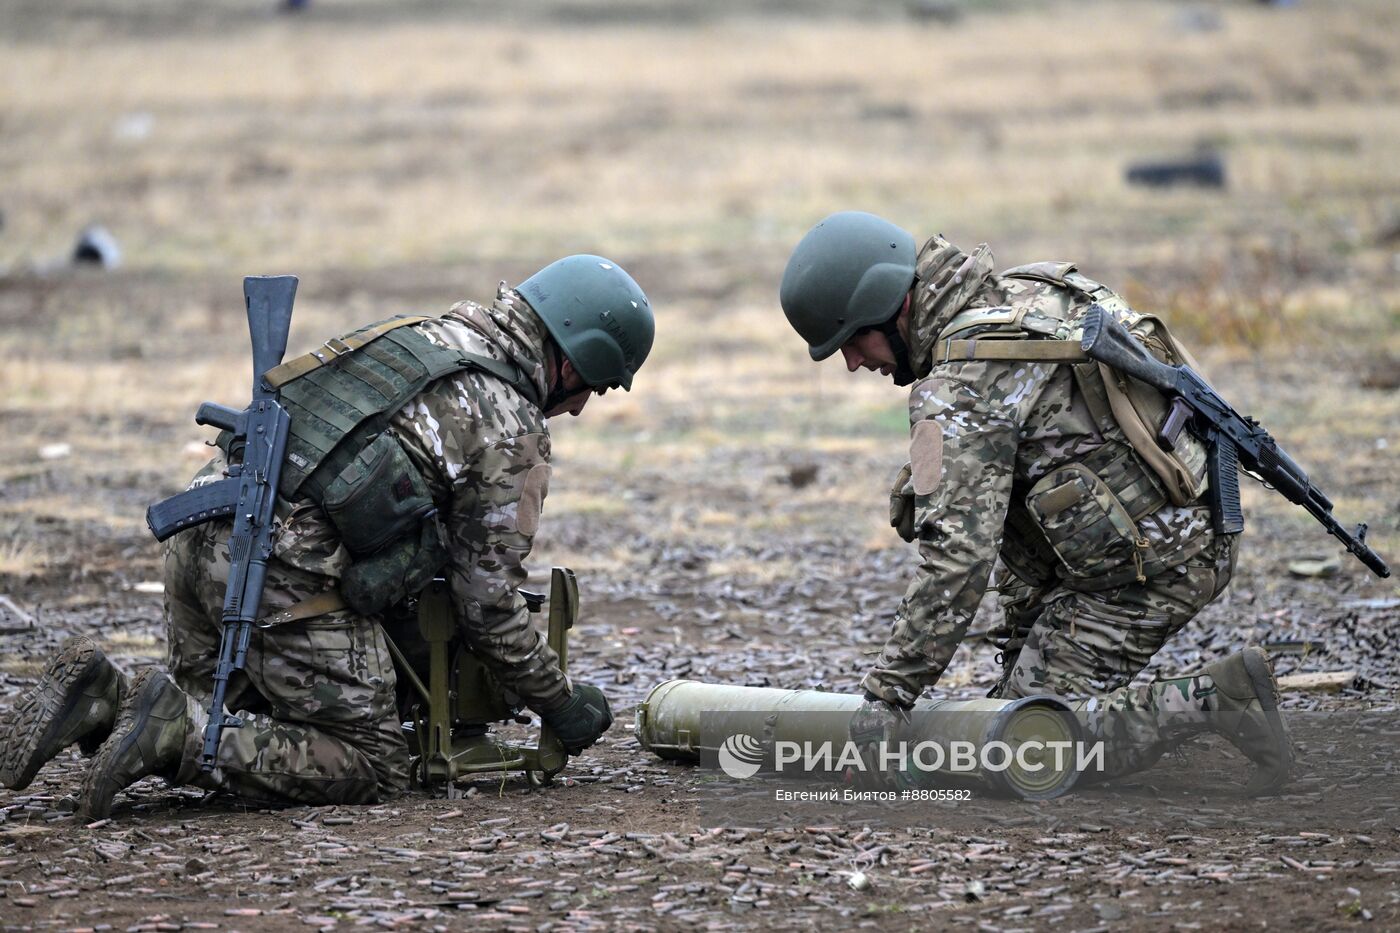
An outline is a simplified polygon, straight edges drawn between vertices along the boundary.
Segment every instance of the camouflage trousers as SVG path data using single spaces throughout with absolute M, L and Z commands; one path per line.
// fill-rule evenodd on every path
M 395 672 L 388 646 L 377 621 L 344 609 L 301 620 L 254 627 L 244 671 L 231 677 L 225 708 L 239 715 L 245 725 L 223 730 L 215 771 L 204 775 L 186 763 L 180 770 L 197 785 L 228 792 L 258 803 L 323 805 L 377 802 L 399 794 L 408 784 L 409 756 L 395 704 Z M 186 748 L 198 748 L 220 647 L 220 622 L 229 568 L 228 522 L 213 522 L 172 537 L 165 546 L 165 613 L 168 627 L 169 669 L 177 684 L 192 698 L 191 733 Z M 261 615 L 270 616 L 334 586 L 334 579 L 293 568 L 275 560 L 269 562 Z
M 1068 700 L 1092 736 L 1104 739 L 1108 757 L 1106 778 L 1143 769 L 1186 738 L 1202 730 L 1215 705 L 1212 678 L 1201 674 L 1137 685 L 1130 683 L 1166 641 L 1223 591 L 1232 575 L 1237 555 L 1237 536 L 1219 536 L 1196 556 L 1145 581 L 1089 593 L 1054 585 L 1040 589 L 1017 581 L 1002 587 L 1002 605 L 1005 612 L 1002 677 L 990 696 L 1006 699 L 1049 694 Z

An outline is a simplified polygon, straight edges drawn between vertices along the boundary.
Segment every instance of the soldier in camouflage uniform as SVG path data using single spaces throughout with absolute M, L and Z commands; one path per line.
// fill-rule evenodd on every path
M 222 519 L 178 533 L 165 544 L 165 612 L 168 625 L 169 673 L 147 669 L 128 681 L 87 637 L 71 640 L 0 726 L 0 780 L 15 790 L 28 784 L 43 763 L 74 742 L 94 756 L 84 783 L 84 808 L 94 819 L 108 814 L 115 793 L 147 775 L 229 792 L 258 803 L 368 803 L 393 797 L 408 784 L 409 755 L 395 701 L 396 677 L 379 610 L 402 595 L 403 580 L 445 575 L 472 648 L 503 685 L 543 717 L 571 755 L 593 744 L 612 722 L 607 702 L 598 688 L 569 681 L 543 636 L 531 625 L 520 589 L 550 478 L 548 417 L 582 412 L 592 394 L 630 385 L 651 346 L 654 324 L 645 296 L 626 272 L 597 256 L 572 256 L 548 266 L 513 290 L 502 284 L 491 306 L 462 301 L 441 317 L 395 320 L 328 342 L 324 352 L 284 364 L 294 379 L 325 365 L 374 384 L 373 360 L 403 370 L 413 361 L 394 347 L 448 360 L 448 372 L 383 416 L 384 435 L 410 466 L 392 485 L 421 490 L 435 511 L 416 518 L 403 547 L 384 545 L 364 562 L 351 544 L 363 529 L 336 523 L 333 496 L 279 499 L 277 542 L 244 672 L 231 680 L 226 704 L 245 724 L 223 731 L 215 771 L 202 774 L 198 762 L 220 640 L 231 522 Z M 315 412 L 295 408 L 291 381 L 278 390 L 296 425 L 334 416 L 338 401 Z M 221 478 L 226 461 L 222 455 L 202 469 L 191 486 Z
M 852 723 L 853 738 L 867 742 L 891 737 L 921 692 L 938 682 L 967 630 L 997 566 L 1005 620 L 1000 636 L 1002 675 L 991 695 L 1002 699 L 1049 693 L 1072 701 L 1094 732 L 1110 739 L 1109 776 L 1145 767 L 1186 736 L 1207 728 L 1223 732 L 1257 764 L 1252 791 L 1275 791 L 1286 778 L 1292 754 L 1277 711 L 1276 683 L 1263 649 L 1250 648 L 1188 676 L 1138 686 L 1130 683 L 1162 645 L 1226 587 L 1236 561 L 1236 538 L 1212 531 L 1203 447 L 1187 434 L 1168 460 L 1133 443 L 1117 375 L 1078 352 L 1079 320 L 1097 302 L 1156 349 L 1187 356 L 1155 319 L 1134 312 L 1106 287 L 1079 274 L 1069 263 L 1040 263 L 996 273 L 985 244 L 968 254 L 936 235 L 917 250 L 909 233 L 873 215 L 846 211 L 829 217 L 806 235 L 789 261 L 781 286 L 782 309 L 818 361 L 840 350 L 850 371 L 865 367 L 910 387 L 911 453 L 891 492 L 891 521 L 904 539 L 919 542 L 922 564 L 898 609 L 889 638 L 863 682 L 868 702 Z

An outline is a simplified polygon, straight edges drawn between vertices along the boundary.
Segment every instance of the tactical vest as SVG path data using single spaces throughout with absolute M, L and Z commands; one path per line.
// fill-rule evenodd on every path
M 474 368 L 502 379 L 535 404 L 540 402 L 534 383 L 514 364 L 432 343 L 422 332 L 409 327 L 432 318 L 400 315 L 327 341 L 322 347 L 282 364 L 263 375 L 291 416 L 286 458 L 280 485 L 280 495 L 289 500 L 305 495 L 319 502 L 328 486 L 387 425 L 392 416 L 431 382 L 457 371 Z
M 1054 471 L 1024 493 L 1025 510 L 1013 509 L 1007 523 L 1030 539 L 1034 551 L 1053 550 L 1069 585 L 1098 590 L 1145 577 L 1187 559 L 1207 543 L 1204 537 L 1170 554 L 1157 554 L 1138 532 L 1137 522 L 1168 504 L 1186 506 L 1197 503 L 1206 490 L 1207 451 L 1199 438 L 1183 431 L 1172 450 L 1163 450 L 1156 441 L 1156 432 L 1170 405 L 1161 392 L 1087 357 L 1080 344 L 1080 312 L 1096 303 L 1112 314 L 1161 361 L 1172 364 L 1184 363 L 1199 372 L 1199 366 L 1156 316 L 1136 312 L 1111 289 L 1077 272 L 1071 263 L 1043 262 L 1008 269 L 1000 276 L 1045 282 L 1067 290 L 1084 299 L 1064 320 L 1029 308 L 998 307 L 970 309 L 957 314 L 939 335 L 934 364 L 962 360 L 991 360 L 1064 363 L 1071 366 L 1076 385 L 1105 444 L 1081 460 Z
M 270 369 L 263 377 L 290 415 L 287 449 L 278 492 L 285 501 L 301 499 L 317 503 L 334 525 L 353 561 L 339 582 L 344 601 L 358 612 L 370 614 L 423 589 L 448 559 L 427 484 L 394 436 L 385 430 L 394 414 L 436 379 L 467 369 L 476 369 L 500 378 L 538 406 L 540 401 L 534 381 L 513 364 L 433 343 L 426 335 L 410 326 L 432 319 L 424 316 L 397 316 L 327 341 L 322 347 Z

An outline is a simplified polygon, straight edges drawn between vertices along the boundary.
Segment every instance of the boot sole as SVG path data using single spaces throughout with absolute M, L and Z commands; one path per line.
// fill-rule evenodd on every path
M 8 721 L 0 730 L 0 783 L 12 790 L 24 790 L 42 767 L 72 742 L 62 740 L 61 726 L 83 697 L 84 691 L 99 679 L 103 666 L 103 660 L 95 643 L 85 639 L 79 643 L 67 646 L 49 663 L 36 687 L 11 713 Z M 78 741 L 83 736 L 74 736 L 72 741 Z
M 126 787 L 115 787 L 108 793 L 101 785 L 111 770 L 112 759 L 126 756 L 137 741 L 154 704 L 154 697 L 146 698 L 147 686 L 161 673 L 153 668 L 138 673 L 129 686 L 126 699 L 111 735 L 90 763 L 83 782 L 82 795 L 84 813 L 90 819 L 102 819 L 109 816 L 116 793 Z

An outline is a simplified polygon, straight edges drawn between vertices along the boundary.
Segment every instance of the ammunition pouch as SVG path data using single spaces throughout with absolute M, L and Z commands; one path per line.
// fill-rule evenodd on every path
M 1170 450 L 1165 449 L 1156 442 L 1156 434 L 1168 414 L 1169 402 L 1160 391 L 1098 362 L 1090 361 L 1073 366 L 1077 385 L 1100 431 L 1117 430 L 1149 468 L 1161 479 L 1174 505 L 1185 506 L 1197 501 L 1208 488 L 1208 457 L 1205 445 L 1190 431 L 1181 430 Z M 1158 351 L 1154 354 L 1167 363 L 1182 362 L 1181 355 Z M 1140 335 L 1144 330 L 1136 327 L 1132 331 Z M 1144 341 L 1150 349 L 1155 349 L 1152 342 Z
M 341 591 L 348 605 L 363 614 L 375 613 L 424 587 L 437 573 L 447 558 L 434 517 L 436 509 L 426 483 L 394 436 L 385 432 L 374 439 L 327 485 L 321 504 L 355 562 L 342 576 Z
M 1145 579 L 1142 573 L 1142 552 L 1148 548 L 1128 510 L 1101 479 L 1081 464 L 1073 463 L 1052 472 L 1033 486 L 1026 499 L 1026 508 L 1062 564 L 1061 571 L 1068 581 L 1095 589 L 1119 585 L 1134 579 Z
M 353 562 L 341 576 L 340 591 L 347 605 L 362 614 L 378 613 L 420 591 L 430 583 L 446 563 L 448 554 L 434 513 L 421 520 L 415 533 L 411 531 L 389 543 L 371 555 Z
M 1044 476 L 1027 491 L 1023 506 L 1014 504 L 1007 526 L 1025 540 L 1022 547 L 1028 554 L 1052 555 L 1058 575 L 1068 589 L 1095 591 L 1144 580 L 1195 555 L 1211 538 L 1202 534 L 1184 542 L 1171 542 L 1161 551 L 1142 532 L 1137 522 L 1168 506 L 1168 497 L 1157 476 L 1145 468 L 1129 447 L 1119 442 L 1110 442 L 1076 463 L 1068 464 Z M 1006 548 L 1003 555 L 1014 572 L 1021 572 L 1015 548 Z
M 404 536 L 435 509 L 425 482 L 393 435 L 386 433 L 376 437 L 327 485 L 321 501 L 322 508 L 340 533 L 342 542 L 352 556 L 358 559 L 376 553 L 388 543 Z

